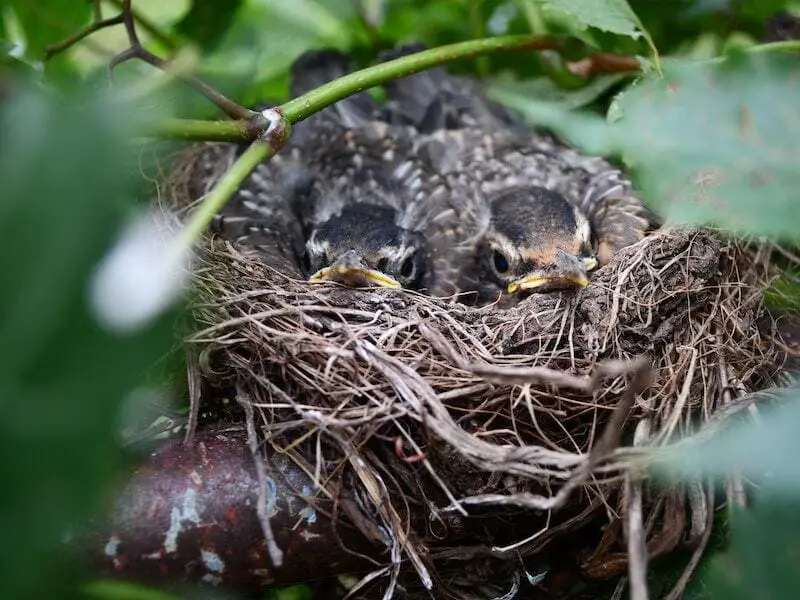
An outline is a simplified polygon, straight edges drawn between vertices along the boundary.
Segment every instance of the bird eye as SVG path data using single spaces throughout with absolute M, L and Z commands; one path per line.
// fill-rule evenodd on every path
M 414 274 L 415 270 L 415 254 L 412 254 L 405 259 L 401 264 L 399 273 L 401 277 L 407 279 L 411 279 Z
M 502 275 L 507 273 L 510 267 L 509 262 L 507 258 L 503 253 L 498 250 L 494 250 L 492 259 L 494 268 L 497 273 Z
M 387 272 L 389 262 L 387 258 L 383 258 L 379 259 L 376 266 L 378 271 L 385 273 Z

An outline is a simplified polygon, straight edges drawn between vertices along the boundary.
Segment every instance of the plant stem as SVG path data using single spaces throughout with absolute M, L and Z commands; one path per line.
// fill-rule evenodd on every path
M 258 131 L 252 126 L 250 121 L 240 120 L 231 120 L 217 121 L 186 119 L 171 118 L 156 122 L 148 133 L 150 136 L 162 139 L 172 139 L 184 141 L 248 142 L 258 136 Z
M 525 51 L 550 49 L 559 50 L 563 44 L 557 38 L 519 35 L 510 35 L 468 41 L 444 46 L 405 56 L 351 73 L 319 87 L 281 106 L 287 120 L 293 124 L 348 96 L 394 79 L 413 74 L 457 59 L 470 58 L 500 51 Z
M 188 220 L 185 227 L 177 241 L 177 247 L 180 251 L 191 246 L 206 230 L 214 217 L 258 164 L 274 155 L 276 149 L 268 142 L 256 141 L 235 161 L 231 167 L 220 179 L 209 194 L 191 215 Z
M 447 62 L 502 51 L 560 49 L 562 42 L 556 38 L 536 36 L 513 35 L 473 40 L 444 46 L 405 56 L 348 74 L 313 90 L 284 104 L 280 108 L 290 125 L 301 121 L 328 106 L 353 94 L 397 78 L 416 73 Z M 259 133 L 251 120 L 231 121 L 209 121 L 170 119 L 156 124 L 149 135 L 170 139 L 243 142 L 255 139 Z
M 800 40 L 782 40 L 784 41 L 779 41 L 761 44 L 753 46 L 747 49 L 747 53 L 761 53 L 777 51 L 793 51 L 795 52 L 800 51 Z
M 482 0 L 466 0 L 470 23 L 470 26 L 473 36 L 477 38 L 486 38 L 485 21 L 482 12 Z M 475 64 L 478 75 L 482 78 L 487 77 L 490 73 L 491 66 L 487 56 L 481 56 L 476 59 Z
M 149 34 L 152 38 L 156 40 L 168 50 L 175 51 L 178 45 L 174 40 L 140 12 L 131 10 L 136 24 Z M 123 0 L 110 0 L 112 4 L 123 10 Z

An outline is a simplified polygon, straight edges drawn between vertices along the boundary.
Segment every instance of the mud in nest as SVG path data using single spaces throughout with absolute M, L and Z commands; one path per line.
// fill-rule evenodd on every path
M 713 516 L 713 489 L 701 482 L 668 488 L 645 482 L 630 467 L 649 452 L 693 432 L 740 397 L 775 383 L 780 367 L 769 318 L 762 307 L 762 295 L 771 274 L 767 253 L 728 241 L 707 230 L 661 230 L 621 252 L 580 292 L 533 295 L 512 308 L 470 307 L 400 290 L 353 290 L 294 281 L 219 240 L 209 241 L 196 280 L 195 314 L 204 328 L 189 340 L 200 352 L 200 373 L 218 396 L 238 397 L 267 443 L 290 456 L 319 482 L 319 493 L 336 498 L 340 513 L 383 549 L 393 583 L 402 570 L 421 583 L 437 579 L 450 587 L 480 582 L 506 569 L 511 588 L 518 583 L 521 565 L 533 576 L 532 560 L 548 547 L 579 532 L 570 554 L 584 576 L 600 579 L 624 574 L 637 548 L 652 558 L 687 544 L 698 548 L 708 537 Z

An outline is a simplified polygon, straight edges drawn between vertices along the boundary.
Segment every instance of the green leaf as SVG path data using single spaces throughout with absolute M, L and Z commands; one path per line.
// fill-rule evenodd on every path
M 236 18 L 239 10 L 244 3 L 243 0 L 195 0 L 192 4 L 190 9 L 180 22 L 176 24 L 175 29 L 177 33 L 190 39 L 201 47 L 206 52 L 214 49 L 221 41 Z
M 647 41 L 654 59 L 654 63 L 658 66 L 658 52 L 652 38 L 637 15 L 633 10 L 627 0 L 536 0 L 541 2 L 546 12 L 565 15 L 570 19 L 573 28 L 580 30 L 585 30 L 590 27 L 615 34 L 636 39 L 642 37 Z
M 636 38 L 642 37 L 644 32 L 641 22 L 626 0 L 536 0 L 544 7 L 545 11 L 558 12 L 569 15 L 578 26 L 582 28 L 592 27 L 620 35 Z
M 168 321 L 127 335 L 108 331 L 100 326 L 89 303 L 91 282 L 97 266 L 135 205 L 139 186 L 135 183 L 137 149 L 130 141 L 143 124 L 134 105 L 115 101 L 100 89 L 90 89 L 78 95 L 21 92 L 0 107 L 0 178 L 3 182 L 3 199 L 0 203 L 0 239 L 4 239 L 0 262 L 0 346 L 3 350 L 0 373 L 0 477 L 4 491 L 0 498 L 0 528 L 6 541 L 0 549 L 5 598 L 43 597 L 69 586 L 63 542 L 82 518 L 97 510 L 106 484 L 118 466 L 115 432 L 120 405 L 130 391 L 142 381 L 149 366 L 170 347 L 172 335 Z
M 800 499 L 784 500 L 776 499 L 762 493 L 753 507 L 745 511 L 731 511 L 732 545 L 729 553 L 715 558 L 710 567 L 706 584 L 712 600 L 793 600 L 800 597 L 800 570 L 796 567 L 800 552 Z
M 716 433 L 710 440 L 697 441 L 691 438 L 667 448 L 658 469 L 668 476 L 691 477 L 709 475 L 721 477 L 732 472 L 740 472 L 746 477 L 760 481 L 763 487 L 772 495 L 800 499 L 800 465 L 797 460 L 800 450 L 800 438 L 796 435 L 800 428 L 800 388 L 795 387 L 780 391 L 775 395 L 783 401 L 778 406 L 766 406 L 761 409 L 762 418 L 757 421 L 741 420 Z
M 628 76 L 624 74 L 612 74 L 596 77 L 584 86 L 574 90 L 566 90 L 559 87 L 549 77 L 542 77 L 521 81 L 517 81 L 507 77 L 498 77 L 489 83 L 488 92 L 491 98 L 512 108 L 524 110 L 525 105 L 532 97 L 540 101 L 553 102 L 566 109 L 572 110 L 588 106 Z
M 751 55 L 716 63 L 673 62 L 664 69 L 664 77 L 648 76 L 617 99 L 613 124 L 589 115 L 575 115 L 551 105 L 529 101 L 523 108 L 529 118 L 541 124 L 551 126 L 594 154 L 621 154 L 633 168 L 646 200 L 673 222 L 717 225 L 742 234 L 768 235 L 778 239 L 798 239 L 797 215 L 800 204 L 796 191 L 800 173 L 800 123 L 795 106 L 800 106 L 800 65 L 794 57 Z
M 26 43 L 26 56 L 35 60 L 42 60 L 45 46 L 60 42 L 72 35 L 90 22 L 92 11 L 91 3 L 80 0 L 8 0 L 9 4 L 22 27 Z
M 106 580 L 98 580 L 84 587 L 84 592 L 85 596 L 94 600 L 181 600 L 181 597 L 156 589 L 144 587 L 134 583 L 120 581 Z
M 751 505 L 747 510 L 729 510 L 732 543 L 729 552 L 712 557 L 704 581 L 711 600 L 792 599 L 800 597 L 800 575 L 796 567 L 800 549 L 800 468 L 797 463 L 800 444 L 797 434 L 800 429 L 800 388 L 795 385 L 774 394 L 780 401 L 775 405 L 760 404 L 760 418 L 754 421 L 745 410 L 738 421 L 718 431 L 709 439 L 695 441 L 690 438 L 667 449 L 666 462 L 657 471 L 672 478 L 683 477 L 714 476 L 718 478 L 737 472 L 757 485 L 749 490 L 753 494 Z

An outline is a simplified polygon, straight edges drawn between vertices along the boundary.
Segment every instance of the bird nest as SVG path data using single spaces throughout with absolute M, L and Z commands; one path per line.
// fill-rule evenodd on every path
M 722 238 L 710 230 L 662 230 L 623 250 L 578 293 L 535 294 L 512 307 L 472 307 L 403 290 L 354 290 L 296 281 L 218 239 L 207 239 L 196 278 L 194 312 L 202 328 L 189 338 L 199 351 L 201 376 L 212 391 L 204 399 L 236 396 L 268 445 L 290 457 L 317 481 L 320 494 L 338 499 L 339 514 L 387 552 L 385 561 L 396 577 L 401 565 L 426 586 L 452 566 L 476 561 L 484 567 L 451 570 L 450 584 L 480 581 L 506 564 L 511 575 L 522 566 L 535 576 L 529 559 L 571 538 L 569 557 L 584 576 L 601 579 L 625 573 L 637 550 L 652 557 L 707 540 L 712 518 L 713 490 L 700 484 L 672 487 L 644 481 L 637 466 L 650 452 L 698 430 L 718 411 L 746 393 L 773 384 L 780 365 L 761 298 L 771 276 L 767 253 Z

